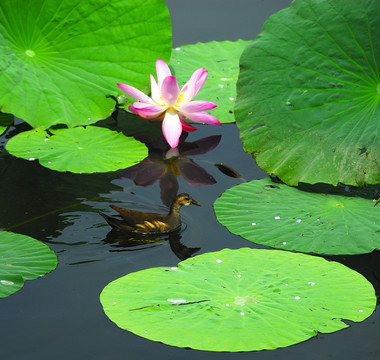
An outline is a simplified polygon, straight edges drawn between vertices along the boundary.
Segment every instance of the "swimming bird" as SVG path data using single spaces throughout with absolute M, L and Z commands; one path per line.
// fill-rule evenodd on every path
M 110 205 L 111 208 L 118 212 L 121 219 L 109 216 L 103 213 L 99 213 L 107 222 L 112 227 L 116 230 L 121 231 L 138 234 L 162 234 L 169 233 L 176 230 L 181 226 L 180 209 L 183 206 L 187 206 L 192 204 L 200 206 L 200 203 L 195 200 L 187 193 L 178 194 L 170 206 L 169 214 L 165 214 L 148 212 L 142 212 L 129 209 L 125 209 L 115 205 Z

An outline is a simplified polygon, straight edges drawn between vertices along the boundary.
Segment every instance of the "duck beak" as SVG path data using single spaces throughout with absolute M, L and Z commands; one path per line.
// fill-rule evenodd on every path
M 195 200 L 193 198 L 191 203 L 198 206 L 201 206 L 201 204 Z

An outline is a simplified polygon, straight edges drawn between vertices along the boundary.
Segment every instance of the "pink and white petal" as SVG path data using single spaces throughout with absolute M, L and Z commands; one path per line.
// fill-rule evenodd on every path
M 210 110 L 218 106 L 217 105 L 217 104 L 210 102 L 197 100 L 199 101 L 193 101 L 186 103 L 177 110 L 185 114 L 189 113 L 200 112 Z
M 147 104 L 137 102 L 133 104 L 133 109 L 136 114 L 146 119 L 151 119 L 159 117 L 165 110 L 160 107 L 156 106 L 150 106 L 152 105 L 147 106 Z
M 182 125 L 182 130 L 188 132 L 196 131 L 198 129 L 196 128 L 191 125 L 180 116 L 180 120 Z
M 191 120 L 195 122 L 208 124 L 213 125 L 221 125 L 221 124 L 217 118 L 210 114 L 205 112 L 200 112 L 196 113 L 190 113 L 185 115 Z
M 141 102 L 137 102 L 133 103 L 133 105 L 136 110 L 139 110 L 147 108 L 151 110 L 151 111 L 155 111 L 158 113 L 162 113 L 160 112 L 167 110 L 165 109 L 167 108 L 156 105 L 153 105 Z
M 134 114 L 138 115 L 138 114 L 133 105 L 130 105 L 128 108 L 130 112 L 134 113 Z
M 150 74 L 151 84 L 151 97 L 155 103 L 160 104 L 162 101 L 160 97 L 160 93 L 159 88 L 155 79 L 152 74 L 151 76 Z
M 195 83 L 199 80 L 205 71 L 205 68 L 203 67 L 201 68 L 200 68 L 194 71 L 190 79 L 190 81 L 194 82 Z
M 167 110 L 169 111 L 166 111 L 162 126 L 163 135 L 170 146 L 173 148 L 177 147 L 182 131 L 182 125 L 179 117 L 177 113 L 178 112 L 176 112 L 172 110 Z
M 153 100 L 147 95 L 141 91 L 131 86 L 124 84 L 117 83 L 118 87 L 123 91 L 129 95 L 140 101 L 151 104 L 153 104 Z
M 200 77 L 196 83 L 195 89 L 195 93 L 194 97 L 196 96 L 204 84 L 206 80 L 208 75 L 208 71 L 204 71 L 202 75 Z
M 163 82 L 166 77 L 171 76 L 171 72 L 169 67 L 162 59 L 158 59 L 156 62 L 156 70 L 158 81 L 158 86 L 160 90 L 162 86 L 162 84 Z
M 182 94 L 183 92 L 184 97 L 183 101 L 186 102 L 190 101 L 194 98 L 196 89 L 196 84 L 197 82 L 201 77 L 204 72 L 204 68 L 200 68 L 193 73 L 189 81 L 185 84 L 181 90 Z
M 185 95 L 188 90 L 188 87 L 189 81 L 184 85 L 182 86 L 184 87 L 182 87 L 180 92 L 184 94 Z
M 176 77 L 172 76 L 169 76 L 164 79 L 161 89 L 161 95 L 165 104 L 167 107 L 171 107 L 175 105 L 177 101 L 179 93 L 179 89 Z

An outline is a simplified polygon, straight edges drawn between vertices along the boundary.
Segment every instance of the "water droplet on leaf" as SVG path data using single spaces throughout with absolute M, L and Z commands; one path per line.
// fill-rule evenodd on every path
M 170 302 L 174 304 L 184 303 L 187 301 L 184 299 L 167 299 L 167 302 Z
M 14 285 L 14 282 L 6 280 L 0 280 L 0 283 L 3 285 Z

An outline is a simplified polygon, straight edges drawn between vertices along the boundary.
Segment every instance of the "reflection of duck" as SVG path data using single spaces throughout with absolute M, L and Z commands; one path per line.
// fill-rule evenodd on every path
M 181 242 L 181 228 L 176 230 L 169 233 L 163 234 L 152 233 L 146 234 L 132 233 L 124 231 L 120 231 L 113 229 L 109 232 L 104 240 L 107 243 L 113 244 L 109 252 L 115 252 L 132 251 L 145 250 L 159 246 L 164 244 L 164 242 L 169 241 L 170 248 L 177 257 L 182 261 L 190 257 L 195 253 L 201 249 L 188 247 Z
M 186 206 L 192 204 L 200 206 L 200 204 L 189 195 L 185 193 L 177 195 L 170 207 L 170 210 L 168 214 L 164 214 L 147 212 L 141 212 L 123 208 L 113 205 L 110 207 L 119 213 L 122 219 L 114 218 L 102 213 L 99 214 L 104 217 L 108 224 L 116 230 L 139 234 L 162 234 L 171 232 L 177 229 L 181 226 L 180 209 L 184 204 Z

